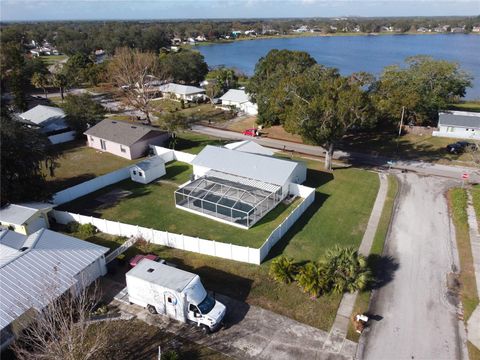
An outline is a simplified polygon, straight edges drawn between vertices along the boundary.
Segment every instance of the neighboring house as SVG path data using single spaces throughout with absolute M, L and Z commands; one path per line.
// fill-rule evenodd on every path
M 480 113 L 457 111 L 451 111 L 453 112 L 439 114 L 438 131 L 433 131 L 433 136 L 469 139 L 476 140 L 480 140 Z
M 160 156 L 155 156 L 135 164 L 130 169 L 131 180 L 135 181 L 140 183 L 147 184 L 160 177 L 166 174 L 165 166 L 165 162 Z
M 170 138 L 168 133 L 152 127 L 113 120 L 105 119 L 83 133 L 87 136 L 89 146 L 98 150 L 108 152 L 121 157 L 132 160 L 146 155 L 149 145 L 161 145 Z
M 465 31 L 466 30 L 462 27 L 454 27 L 449 30 L 453 33 L 464 33 Z
M 50 141 L 55 144 L 74 140 L 75 136 L 75 132 L 70 130 L 66 121 L 66 115 L 61 108 L 43 105 L 38 105 L 33 108 L 25 112 L 18 115 L 19 121 L 33 128 L 38 128 L 40 132 L 48 136 Z
M 163 93 L 163 97 L 179 99 L 183 99 L 185 101 L 190 101 L 192 102 L 198 100 L 205 100 L 205 89 L 193 86 L 177 84 L 173 83 L 167 83 L 159 86 L 159 90 Z
M 222 102 L 222 108 L 227 108 L 225 107 L 233 106 L 249 115 L 254 115 L 258 114 L 258 109 L 257 105 L 251 102 L 249 97 L 244 90 L 234 89 L 229 89 L 220 99 Z
M 0 282 L 2 290 L 0 292 L 0 312 L 1 350 L 4 350 L 25 325 L 21 319 L 29 313 L 33 315 L 47 306 L 50 302 L 69 291 L 74 295 L 82 289 L 107 272 L 104 256 L 110 249 L 46 229 L 42 229 L 28 236 L 18 234 L 8 230 L 0 230 Z
M 256 154 L 261 155 L 272 156 L 274 155 L 274 151 L 260 145 L 253 141 L 249 140 L 243 140 L 245 141 L 241 141 L 227 144 L 224 147 L 228 149 L 239 151 Z
M 175 199 L 176 207 L 222 222 L 235 226 L 248 229 L 261 219 L 289 195 L 291 183 L 300 184 L 306 180 L 306 166 L 302 163 L 269 156 L 207 145 L 192 161 L 193 169 L 193 179 L 175 191 Z
M 39 230 L 40 229 L 49 227 L 48 213 L 52 208 L 52 204 L 40 203 L 30 203 L 26 204 L 9 204 L 0 209 L 0 225 L 4 226 L 20 234 L 28 235 Z
M 479 31 L 480 33 L 480 26 L 475 26 L 472 28 L 472 32 L 478 33 Z

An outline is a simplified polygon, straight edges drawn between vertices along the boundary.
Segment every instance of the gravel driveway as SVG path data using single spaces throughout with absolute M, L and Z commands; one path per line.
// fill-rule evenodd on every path
M 447 202 L 444 194 L 447 188 L 452 185 L 452 181 L 433 177 L 423 177 L 413 174 L 401 174 L 400 178 L 402 183 L 398 206 L 387 243 L 387 254 L 395 259 L 399 267 L 394 273 L 394 279 L 375 293 L 370 311 L 377 317 L 366 336 L 366 342 L 363 354 L 364 359 L 464 359 L 461 326 L 456 314 L 456 297 L 448 295 L 447 278 L 458 263 L 454 234 L 448 214 Z

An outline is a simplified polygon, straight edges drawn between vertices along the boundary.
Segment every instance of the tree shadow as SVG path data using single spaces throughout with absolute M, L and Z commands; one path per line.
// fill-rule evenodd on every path
M 317 188 L 335 179 L 332 173 L 324 171 L 322 171 L 314 169 L 307 168 L 307 178 L 303 185 L 308 187 Z
M 96 175 L 92 173 L 87 173 L 76 176 L 68 178 L 58 178 L 60 179 L 54 177 L 48 180 L 47 181 L 47 185 L 50 192 L 53 193 L 64 190 L 70 187 L 74 186 L 92 179 L 96 177 Z
M 196 140 L 183 138 L 180 134 L 177 138 L 175 149 L 181 151 L 194 148 L 201 148 L 207 145 L 222 146 L 228 143 L 230 141 L 215 139 L 202 139 Z
M 376 254 L 370 254 L 367 259 L 368 265 L 372 271 L 372 275 L 373 279 L 369 286 L 368 285 L 368 290 L 375 290 L 380 288 L 386 285 L 394 279 L 394 273 L 398 270 L 399 266 L 398 261 L 394 258 L 390 256 L 383 256 Z
M 166 173 L 162 178 L 161 176 L 160 180 L 165 179 L 174 179 L 176 176 L 189 171 L 189 167 L 190 166 L 179 163 L 175 163 L 174 165 L 167 165 L 166 169 Z

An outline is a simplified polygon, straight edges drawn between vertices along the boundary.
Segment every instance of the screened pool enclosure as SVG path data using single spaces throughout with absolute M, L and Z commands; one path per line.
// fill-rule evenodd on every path
M 175 191 L 175 198 L 176 206 L 201 214 L 207 215 L 243 228 L 250 228 L 278 204 L 283 199 L 282 194 L 282 188 L 279 186 L 215 171 L 210 170 L 206 175 L 191 182 Z

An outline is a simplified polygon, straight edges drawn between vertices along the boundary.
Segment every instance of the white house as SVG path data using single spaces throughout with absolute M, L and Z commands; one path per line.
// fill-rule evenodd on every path
M 480 113 L 457 111 L 451 111 L 453 112 L 439 114 L 438 131 L 434 131 L 432 135 L 435 136 L 467 139 L 476 140 L 480 140 Z
M 39 131 L 47 135 L 50 141 L 54 144 L 61 143 L 74 140 L 75 136 L 75 132 L 70 130 L 66 121 L 66 115 L 61 108 L 42 105 L 38 105 L 33 108 L 23 113 L 19 114 L 20 121 L 31 127 L 39 129 Z
M 9 204 L 0 209 L 0 225 L 4 226 L 20 234 L 28 235 L 39 230 L 40 229 L 49 227 L 48 213 L 52 208 L 52 204 L 40 203 L 30 203 L 26 204 Z
M 8 230 L 0 230 L 0 282 L 1 286 L 0 297 L 0 313 L 1 351 L 15 338 L 15 331 L 21 330 L 23 325 L 19 319 L 27 312 L 41 311 L 53 300 L 70 291 L 74 296 L 79 291 L 107 272 L 104 255 L 110 249 L 46 229 L 42 229 L 28 236 L 18 234 Z
M 258 114 L 258 109 L 257 105 L 251 102 L 249 97 L 247 93 L 243 90 L 235 89 L 229 89 L 220 99 L 222 102 L 222 107 L 225 108 L 229 106 L 233 106 L 245 113 L 249 115 L 254 115 Z
M 175 207 L 244 229 L 248 229 L 260 220 L 290 194 L 291 183 L 300 184 L 306 180 L 306 166 L 302 163 L 269 156 L 207 145 L 192 161 L 193 169 L 193 179 L 175 191 Z
M 205 89 L 193 86 L 184 85 L 172 83 L 167 83 L 159 86 L 159 90 L 162 92 L 164 97 L 173 97 L 176 99 L 182 99 L 185 101 L 192 101 L 201 100 L 205 99 Z
M 160 177 L 166 174 L 165 163 L 163 159 L 158 156 L 154 156 L 133 165 L 130 169 L 131 180 L 135 181 L 140 183 L 147 184 Z
M 272 151 L 272 150 L 262 146 L 255 142 L 250 140 L 243 140 L 245 141 L 240 141 L 231 143 L 224 145 L 225 148 L 233 150 L 261 155 L 272 156 L 274 155 L 274 151 Z

